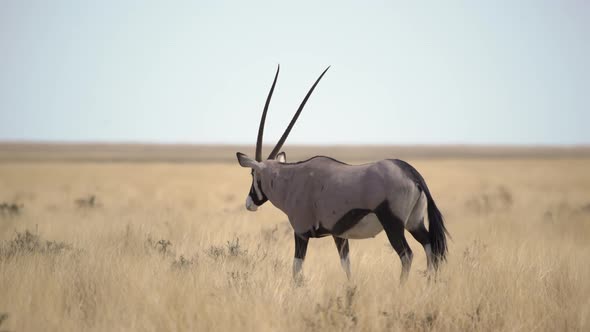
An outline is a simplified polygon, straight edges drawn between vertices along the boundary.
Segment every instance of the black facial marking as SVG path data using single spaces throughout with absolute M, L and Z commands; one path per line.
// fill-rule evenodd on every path
M 257 196 L 256 191 L 253 184 L 251 186 L 250 190 L 249 195 L 255 205 L 260 206 L 265 203 L 268 199 L 262 190 L 261 183 L 260 181 L 257 181 L 258 185 L 258 189 L 259 188 L 262 195 L 262 199 L 258 199 L 258 194 Z

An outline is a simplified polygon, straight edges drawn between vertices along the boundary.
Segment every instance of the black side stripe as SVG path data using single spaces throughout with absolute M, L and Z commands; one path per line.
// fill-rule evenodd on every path
M 344 233 L 358 224 L 362 218 L 373 211 L 366 209 L 352 209 L 339 219 L 332 229 L 331 231 L 333 235 L 339 235 Z

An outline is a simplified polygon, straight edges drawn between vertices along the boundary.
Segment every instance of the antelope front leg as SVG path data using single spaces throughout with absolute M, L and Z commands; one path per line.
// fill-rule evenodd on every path
M 295 234 L 294 233 L 295 245 L 295 251 L 293 265 L 293 278 L 296 282 L 300 278 L 301 274 L 302 267 L 306 254 L 309 238 L 302 235 Z
M 350 280 L 351 276 L 350 262 L 349 255 L 349 246 L 348 239 L 333 236 L 336 245 L 338 250 L 342 267 L 344 270 L 346 274 L 348 280 Z

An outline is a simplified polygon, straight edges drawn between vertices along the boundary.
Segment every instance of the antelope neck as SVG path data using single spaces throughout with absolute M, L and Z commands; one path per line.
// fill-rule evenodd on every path
M 289 193 L 289 187 L 291 183 L 295 169 L 287 164 L 283 164 L 277 161 L 265 161 L 266 167 L 262 170 L 260 180 L 261 180 L 262 190 L 272 204 L 283 211 L 284 205 Z

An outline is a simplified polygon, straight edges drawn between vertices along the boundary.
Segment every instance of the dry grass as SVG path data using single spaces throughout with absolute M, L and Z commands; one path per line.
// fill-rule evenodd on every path
M 98 163 L 43 163 L 9 162 L 0 164 L 0 202 L 19 205 L 19 214 L 0 214 L 0 330 L 26 331 L 37 330 L 79 331 L 84 330 L 220 330 L 291 331 L 314 330 L 500 330 L 521 331 L 590 330 L 590 159 L 567 160 L 517 159 L 424 160 L 410 160 L 422 172 L 447 220 L 452 236 L 449 259 L 434 284 L 426 281 L 424 252 L 413 239 L 409 240 L 416 256 L 408 284 L 399 288 L 400 262 L 382 233 L 376 239 L 351 241 L 353 281 L 347 282 L 331 237 L 310 241 L 303 285 L 295 285 L 291 279 L 292 234 L 285 216 L 268 203 L 256 213 L 246 212 L 242 205 L 249 186 L 249 172 L 234 164 Z

